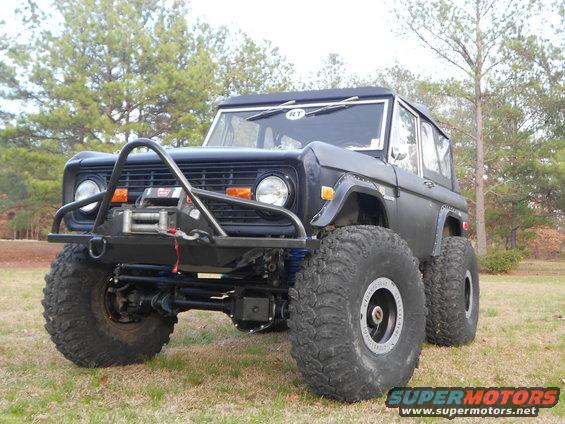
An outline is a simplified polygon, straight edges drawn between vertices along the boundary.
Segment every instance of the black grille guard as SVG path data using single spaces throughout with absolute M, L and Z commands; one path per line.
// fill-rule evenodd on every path
M 163 147 L 149 139 L 140 138 L 126 144 L 120 153 L 112 171 L 106 190 L 87 198 L 66 204 L 57 211 L 54 218 L 51 232 L 48 236 L 48 242 L 89 244 L 93 238 L 104 244 L 109 243 L 130 244 L 139 242 L 141 237 L 147 243 L 151 243 L 150 239 L 162 239 L 166 240 L 166 236 L 161 236 L 157 234 L 148 236 L 129 235 L 123 236 L 109 236 L 96 234 L 96 230 L 104 221 L 108 211 L 111 200 L 128 157 L 135 148 L 144 147 L 154 151 L 171 172 L 195 206 L 214 230 L 216 234 L 212 235 L 212 243 L 218 247 L 277 248 L 299 248 L 314 249 L 319 247 L 319 240 L 308 238 L 304 226 L 298 217 L 292 212 L 284 208 L 254 201 L 237 198 L 211 191 L 194 188 L 189 182 L 176 163 Z M 295 238 L 267 237 L 231 237 L 225 231 L 199 197 L 206 199 L 219 201 L 236 205 L 244 208 L 279 214 L 289 218 L 296 231 Z M 97 215 L 90 233 L 72 234 L 60 234 L 60 226 L 65 214 L 91 203 L 101 201 Z

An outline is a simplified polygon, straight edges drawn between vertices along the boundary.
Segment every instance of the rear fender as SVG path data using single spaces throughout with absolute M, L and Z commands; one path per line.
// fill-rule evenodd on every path
M 443 238 L 443 232 L 446 222 L 449 217 L 453 217 L 458 223 L 459 227 L 459 233 L 463 236 L 467 236 L 467 232 L 462 228 L 462 222 L 466 219 L 466 215 L 459 211 L 447 205 L 443 205 L 440 209 L 437 222 L 436 229 L 434 246 L 432 256 L 439 256 L 441 252 L 441 246 Z

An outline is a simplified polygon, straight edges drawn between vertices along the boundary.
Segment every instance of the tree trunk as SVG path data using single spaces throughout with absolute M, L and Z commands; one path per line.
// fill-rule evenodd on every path
M 476 207 L 476 223 L 477 245 L 477 252 L 480 257 L 486 254 L 486 236 L 485 215 L 484 192 L 484 156 L 483 123 L 482 100 L 482 96 L 480 84 L 480 80 L 475 81 L 475 114 L 476 136 L 476 160 L 475 179 L 476 191 L 475 195 Z
M 484 153 L 483 118 L 483 101 L 481 84 L 483 75 L 483 40 L 480 25 L 481 16 L 480 9 L 480 1 L 476 1 L 476 25 L 475 32 L 477 52 L 474 70 L 474 81 L 475 85 L 474 90 L 475 103 L 476 157 L 475 180 L 476 188 L 476 223 L 477 245 L 477 252 L 479 256 L 485 255 L 487 250 L 485 216 L 484 189 Z
M 514 202 L 512 202 L 511 207 L 511 222 L 510 243 L 510 249 L 516 249 L 517 247 L 517 231 L 519 227 L 517 223 L 517 204 Z

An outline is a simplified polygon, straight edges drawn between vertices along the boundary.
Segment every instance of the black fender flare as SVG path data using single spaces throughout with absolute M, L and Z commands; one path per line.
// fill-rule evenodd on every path
M 442 205 L 439 212 L 438 217 L 436 228 L 435 238 L 432 256 L 439 256 L 441 252 L 441 247 L 443 236 L 443 229 L 446 221 L 448 217 L 452 217 L 456 219 L 460 224 L 460 230 L 462 235 L 465 233 L 462 227 L 462 223 L 464 219 L 462 212 L 450 206 L 446 205 Z
M 332 200 L 327 201 L 317 214 L 312 218 L 311 223 L 312 227 L 322 228 L 332 223 L 339 214 L 351 195 L 355 193 L 359 193 L 366 194 L 374 198 L 382 205 L 387 222 L 391 214 L 385 203 L 385 199 L 391 200 L 395 200 L 394 193 L 394 189 L 388 188 L 388 195 L 385 186 L 353 174 L 344 174 L 338 181 L 334 187 L 335 192 Z

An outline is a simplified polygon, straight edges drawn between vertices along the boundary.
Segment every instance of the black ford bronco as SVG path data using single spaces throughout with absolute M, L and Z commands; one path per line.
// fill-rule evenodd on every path
M 449 139 L 423 108 L 382 87 L 281 93 L 235 97 L 221 104 L 202 147 L 169 150 L 150 140 L 139 139 L 125 145 L 118 155 L 82 151 L 68 162 L 64 170 L 63 203 L 55 217 L 49 242 L 67 243 L 47 274 L 44 302 L 46 328 L 60 352 L 77 365 L 91 367 L 135 363 L 156 355 L 168 341 L 180 312 L 194 309 L 220 311 L 228 315 L 238 329 L 247 332 L 289 330 L 292 353 L 308 385 L 318 394 L 350 402 L 369 398 L 408 382 L 418 362 L 424 340 L 441 345 L 460 345 L 474 340 L 478 318 L 479 286 L 476 257 L 468 239 L 467 206 L 456 181 Z M 67 229 L 75 233 L 59 233 L 63 218 Z M 130 155 L 135 148 L 145 148 L 147 152 Z

